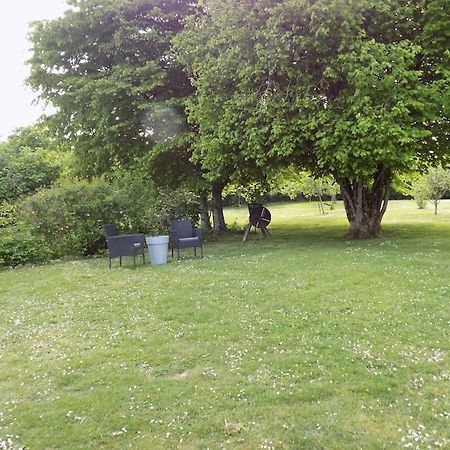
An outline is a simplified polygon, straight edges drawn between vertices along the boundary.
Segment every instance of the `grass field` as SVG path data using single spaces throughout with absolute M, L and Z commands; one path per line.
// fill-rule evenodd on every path
M 322 217 L 313 203 L 269 205 L 273 217 L 268 240 L 253 232 L 245 244 L 237 233 L 206 244 L 204 260 L 194 258 L 187 250 L 182 259 L 163 266 L 140 265 L 134 271 L 130 260 L 119 270 L 117 261 L 109 271 L 107 258 L 70 261 L 0 271 L 0 450 L 24 447 L 31 449 L 222 449 L 347 449 L 450 448 L 450 201 L 443 202 L 437 217 L 430 208 L 419 211 L 411 201 L 392 202 L 384 222 L 384 238 L 350 243 L 343 238 L 347 226 L 342 206 Z M 247 215 L 246 208 L 227 209 L 227 222 L 243 226 Z

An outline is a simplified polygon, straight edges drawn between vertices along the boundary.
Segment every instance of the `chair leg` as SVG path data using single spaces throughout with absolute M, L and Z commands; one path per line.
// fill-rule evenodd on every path
M 143 260 L 143 265 L 145 265 L 145 253 L 142 254 Z
M 172 247 L 171 251 L 172 259 L 174 258 L 174 248 Z
M 194 247 L 194 255 L 196 258 L 196 247 Z
M 111 262 L 112 261 L 110 257 L 109 260 L 109 269 L 113 268 L 112 267 Z
M 179 261 L 180 257 L 180 250 L 181 249 L 177 248 L 177 258 Z
M 200 246 L 201 252 L 201 258 L 203 258 L 203 249 L 202 245 Z
M 122 255 L 121 257 L 120 255 L 119 260 L 120 268 L 122 265 Z

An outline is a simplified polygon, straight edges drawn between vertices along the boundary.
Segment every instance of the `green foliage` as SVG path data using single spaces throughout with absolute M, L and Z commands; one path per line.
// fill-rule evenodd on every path
M 125 172 L 119 177 L 110 182 L 98 179 L 91 182 L 81 181 L 68 183 L 49 189 L 42 190 L 22 202 L 18 212 L 19 218 L 30 226 L 34 234 L 45 241 L 49 248 L 51 258 L 58 258 L 70 255 L 78 256 L 95 254 L 105 247 L 103 223 L 115 223 L 121 232 L 137 232 L 163 234 L 168 234 L 170 219 L 189 218 L 197 225 L 199 218 L 199 209 L 198 198 L 194 193 L 178 190 L 155 191 L 151 183 L 146 183 L 142 174 L 137 172 Z
M 26 226 L 24 245 L 28 245 L 27 252 L 23 251 L 17 257 L 19 262 L 25 262 L 28 254 L 30 262 L 38 261 L 37 257 L 29 248 L 35 241 L 37 254 L 41 260 L 48 258 L 58 258 L 70 255 L 78 256 L 95 254 L 105 247 L 103 223 L 115 223 L 121 232 L 138 232 L 164 234 L 168 233 L 170 219 L 189 218 L 197 225 L 199 218 L 199 199 L 195 194 L 181 190 L 171 190 L 157 191 L 138 167 L 133 171 L 116 172 L 112 181 L 101 180 L 65 182 L 59 186 L 41 190 L 25 199 L 19 205 L 17 211 L 15 206 L 3 203 L 0 209 L 0 226 L 6 227 L 16 223 L 18 217 Z M 11 230 L 2 245 L 12 249 Z M 45 242 L 49 251 L 43 252 L 38 248 L 40 242 Z M 5 258 L 3 264 L 11 264 L 11 257 Z
M 17 225 L 11 225 L 4 227 L 0 227 L 0 266 L 15 266 L 27 263 L 36 263 L 45 261 L 49 258 L 50 252 L 44 240 L 40 237 L 33 234 L 31 229 L 26 225 L 22 223 Z
M 26 262 L 29 254 L 29 262 L 37 262 L 37 256 L 28 248 L 35 242 L 40 260 L 51 258 L 59 258 L 70 255 L 79 256 L 96 254 L 105 247 L 103 223 L 115 223 L 121 232 L 149 232 L 163 226 L 167 232 L 169 220 L 178 217 L 186 217 L 198 222 L 198 199 L 193 194 L 176 191 L 158 193 L 139 170 L 115 173 L 115 178 L 110 181 L 102 180 L 66 182 L 58 186 L 42 190 L 19 203 L 18 207 L 5 203 L 1 204 L 0 213 L 0 227 L 9 227 L 9 232 L 5 237 L 7 241 L 1 243 L 9 248 L 16 245 L 12 239 L 12 225 L 16 225 L 18 218 L 25 231 L 17 237 L 25 236 L 24 245 L 28 245 L 27 250 L 21 253 L 20 263 Z M 41 242 L 45 242 L 46 251 L 40 251 Z M 4 258 L 9 265 L 12 259 Z
M 171 220 L 180 219 L 187 219 L 191 220 L 194 226 L 198 226 L 200 209 L 198 196 L 192 192 L 179 190 L 165 190 L 160 192 L 155 196 L 153 204 L 147 206 L 143 217 L 142 230 L 152 235 L 165 235 L 169 234 Z
M 422 176 L 412 183 L 411 192 L 417 205 L 419 209 L 425 209 L 427 203 L 431 197 L 431 190 L 429 185 L 425 176 Z
M 16 210 L 16 206 L 13 204 L 2 201 L 4 202 L 0 202 L 0 229 L 8 226 L 13 225 L 16 223 L 16 215 L 15 217 Z
M 50 186 L 59 176 L 62 169 L 63 157 L 57 151 L 54 143 L 48 136 L 48 131 L 41 125 L 35 125 L 30 127 L 19 129 L 0 147 L 0 201 L 12 201 L 22 196 L 33 193 L 39 188 Z
M 224 197 L 231 195 L 238 197 L 238 201 L 241 202 L 242 200 L 248 203 L 259 203 L 263 201 L 264 197 L 269 191 L 270 185 L 269 187 L 268 183 L 253 181 L 255 182 L 250 181 L 244 184 L 234 183 L 229 183 L 223 191 Z
M 425 208 L 426 202 L 430 201 L 434 206 L 435 215 L 438 211 L 438 206 L 441 200 L 448 191 L 450 191 L 450 170 L 446 169 L 439 165 L 438 167 L 432 168 L 425 174 L 416 179 L 412 186 L 412 191 L 415 199 L 420 209 Z
M 133 232 L 137 231 L 142 232 L 146 231 L 147 224 L 144 215 L 150 205 L 153 205 L 157 196 L 157 191 L 152 180 L 144 171 L 142 167 L 138 165 L 129 170 L 116 171 L 110 181 L 112 193 L 119 207 L 120 212 L 120 218 L 117 218 L 115 222 L 120 230 Z
M 418 172 L 413 171 L 408 173 L 398 173 L 394 175 L 392 182 L 392 189 L 402 195 L 408 197 L 415 197 L 414 192 L 414 184 L 422 178 L 422 174 Z
M 446 193 L 446 192 L 450 191 L 450 170 L 445 169 L 441 166 L 430 169 L 426 177 L 426 182 L 429 188 L 431 202 L 434 204 L 435 210 L 436 215 L 438 210 L 438 205 L 440 201 Z
M 330 176 L 326 177 L 315 178 L 310 176 L 307 176 L 302 187 L 302 192 L 305 197 L 310 198 L 327 196 L 331 197 L 336 195 L 339 191 L 339 187 Z
M 269 191 L 274 194 L 281 194 L 286 196 L 293 200 L 302 194 L 307 198 L 319 198 L 335 196 L 339 191 L 339 187 L 330 176 L 318 177 L 314 177 L 309 173 L 305 171 L 300 171 L 293 166 L 289 166 L 273 171 L 267 178 L 267 183 L 261 182 L 249 182 L 245 184 L 237 184 L 233 183 L 227 186 L 225 190 L 225 194 L 234 193 L 238 192 L 248 203 L 253 202 L 261 202 L 265 196 Z
M 266 166 L 282 159 L 294 158 L 311 171 L 322 174 L 332 173 L 338 178 L 369 180 L 381 162 L 394 170 L 408 168 L 418 155 L 428 160 L 428 150 L 422 154 L 424 139 L 430 145 L 431 133 L 427 124 L 437 115 L 439 86 L 423 82 L 416 64 L 420 56 L 420 48 L 409 40 L 398 41 L 398 35 L 386 20 L 386 6 L 367 1 L 356 3 L 338 1 L 322 2 L 288 2 L 269 4 L 263 1 L 230 3 L 211 0 L 207 4 L 209 15 L 188 22 L 188 28 L 175 39 L 182 60 L 190 72 L 197 91 L 189 110 L 191 119 L 199 126 L 200 140 L 195 153 L 205 165 L 217 170 L 224 159 L 231 158 Z M 399 3 L 392 0 L 393 11 L 406 20 L 410 10 L 394 8 Z
M 46 150 L 54 149 L 56 144 L 54 139 L 45 121 L 38 120 L 35 124 L 29 126 L 17 128 L 13 132 L 8 138 L 6 144 L 11 149 L 17 151 L 24 147 L 35 149 L 48 149 Z
M 155 182 L 145 173 L 145 163 L 141 166 L 136 166 L 134 170 L 121 171 L 112 178 L 111 183 L 118 201 L 121 205 L 122 216 L 119 225 L 122 230 L 137 231 L 150 234 L 167 234 L 169 229 L 169 223 L 171 219 L 191 219 L 196 225 L 199 220 L 199 198 L 197 194 L 183 188 L 176 189 L 168 187 L 157 187 Z
M 33 50 L 29 83 L 58 108 L 53 121 L 63 138 L 74 144 L 82 176 L 109 173 L 145 159 L 155 179 L 173 187 L 188 183 L 190 189 L 204 189 L 203 178 L 222 186 L 231 181 L 238 183 L 262 182 L 270 169 L 293 164 L 317 178 L 330 175 L 341 185 L 353 236 L 379 236 L 393 174 L 439 164 L 449 159 L 450 53 L 448 48 L 449 8 L 448 0 L 324 1 L 290 0 L 284 2 L 263 0 L 226 2 L 217 0 L 194 1 L 132 0 L 72 0 L 70 10 L 58 20 L 35 23 L 31 36 Z M 163 166 L 170 167 L 170 177 L 161 176 Z M 309 188 L 322 191 L 318 185 Z
M 194 158 L 208 171 L 216 175 L 254 166 L 264 169 L 293 163 L 316 176 L 332 175 L 344 191 L 351 229 L 354 236 L 379 236 L 392 174 L 420 168 L 448 159 L 448 133 L 443 131 L 449 124 L 441 100 L 448 97 L 447 78 L 438 65 L 427 64 L 420 31 L 439 15 L 439 25 L 429 29 L 439 30 L 438 42 L 443 38 L 445 14 L 428 15 L 437 2 L 389 0 L 385 3 L 366 0 L 354 2 L 338 0 L 270 2 L 264 0 L 228 2 L 209 0 L 204 2 L 206 14 L 187 21 L 187 28 L 175 38 L 179 58 L 186 66 L 197 92 L 188 104 L 189 120 L 198 127 L 199 137 L 194 146 Z
M 292 200 L 296 199 L 299 194 L 302 193 L 308 176 L 307 172 L 298 170 L 292 166 L 291 166 L 277 170 L 271 177 L 270 182 L 271 189 L 275 192 L 288 196 Z
M 94 254 L 104 247 L 104 240 L 102 227 L 103 223 L 120 223 L 125 215 L 124 208 L 125 202 L 130 203 L 130 199 L 121 198 L 110 184 L 104 181 L 98 180 L 90 183 L 85 181 L 77 182 L 43 190 L 28 198 L 22 204 L 19 212 L 20 218 L 32 226 L 33 232 L 45 240 L 51 251 L 52 258 L 56 258 L 71 255 L 85 255 Z
M 183 133 L 169 141 L 156 144 L 148 154 L 143 158 L 142 165 L 155 184 L 163 188 L 176 189 L 182 186 L 188 189 L 197 191 L 206 189 L 207 185 L 206 181 L 202 176 L 202 172 L 200 166 L 191 161 L 191 147 L 196 136 L 194 132 L 189 133 Z
M 305 197 L 311 199 L 315 198 L 318 202 L 319 210 L 322 214 L 325 214 L 324 203 L 324 197 L 330 197 L 330 209 L 333 209 L 336 201 L 336 194 L 340 191 L 339 187 L 336 183 L 331 176 L 314 177 L 309 175 L 305 177 L 303 186 L 302 187 L 302 192 Z
M 445 142 L 448 147 L 449 139 L 448 133 L 442 131 L 442 125 L 448 128 L 448 118 L 450 114 L 450 49 L 448 43 L 450 39 L 450 3 L 446 0 L 429 0 L 427 7 L 424 11 L 424 21 L 423 32 L 420 37 L 420 44 L 424 50 L 424 66 L 433 68 L 433 73 L 427 73 L 428 77 L 440 84 L 445 94 L 442 98 L 442 111 L 440 120 L 437 122 L 436 135 L 439 135 L 439 139 Z
M 195 2 L 180 0 L 152 0 L 132 1 L 88 0 L 83 2 L 74 1 L 70 3 L 71 7 L 62 18 L 34 23 L 31 35 L 33 53 L 30 60 L 31 74 L 28 81 L 31 86 L 40 92 L 41 98 L 52 103 L 58 110 L 53 119 L 53 124 L 61 137 L 73 144 L 77 155 L 80 173 L 89 176 L 106 173 L 112 169 L 133 165 L 136 158 L 143 157 L 155 143 L 166 142 L 187 130 L 182 100 L 193 91 L 181 67 L 171 54 L 171 38 L 182 29 L 183 18 L 196 10 Z
M 333 208 L 335 197 L 339 192 L 339 187 L 331 176 L 314 177 L 309 172 L 301 171 L 292 166 L 279 170 L 277 170 L 271 178 L 271 187 L 273 191 L 286 195 L 291 199 L 295 199 L 301 193 L 307 198 L 312 199 L 314 198 L 318 200 L 320 212 L 324 213 L 323 201 L 325 196 L 334 199 L 331 203 L 331 208 Z

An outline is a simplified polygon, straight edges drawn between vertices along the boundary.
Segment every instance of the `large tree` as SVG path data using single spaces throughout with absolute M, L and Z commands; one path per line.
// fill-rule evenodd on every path
M 51 103 L 56 109 L 53 122 L 63 138 L 70 141 L 77 155 L 84 175 L 98 175 L 118 167 L 126 167 L 147 153 L 155 143 L 165 142 L 187 131 L 183 102 L 193 91 L 188 79 L 171 53 L 171 40 L 183 27 L 183 19 L 195 11 L 196 2 L 188 0 L 74 0 L 67 0 L 70 7 L 63 17 L 50 21 L 36 22 L 30 34 L 33 54 L 30 60 L 31 74 L 28 80 L 29 84 L 38 91 L 41 98 Z
M 448 99 L 448 72 L 449 52 L 448 48 L 449 2 L 444 0 L 420 0 L 413 2 L 398 0 L 377 1 L 371 0 L 204 0 L 206 14 L 188 21 L 188 27 L 176 39 L 180 59 L 187 68 L 197 93 L 189 105 L 190 119 L 199 129 L 199 138 L 195 145 L 194 155 L 204 168 L 218 176 L 231 160 L 236 167 L 252 164 L 265 168 L 292 162 L 316 175 L 332 175 L 340 186 L 349 222 L 349 237 L 380 236 L 382 219 L 387 206 L 390 183 L 394 174 L 448 159 Z
M 69 0 L 70 9 L 59 19 L 34 23 L 31 35 L 33 51 L 29 84 L 40 93 L 40 97 L 54 105 L 57 109 L 53 122 L 62 139 L 70 141 L 77 156 L 80 174 L 87 177 L 104 174 L 119 168 L 133 167 L 136 163 L 149 169 L 148 174 L 161 186 L 185 185 L 196 188 L 202 201 L 202 222 L 206 229 L 210 227 L 208 218 L 207 191 L 212 192 L 216 230 L 225 229 L 221 192 L 223 183 L 205 178 L 205 173 L 196 162 L 191 162 L 191 143 L 196 137 L 196 130 L 186 122 L 184 102 L 194 91 L 181 65 L 173 57 L 171 39 L 183 29 L 185 17 L 200 11 L 195 0 Z

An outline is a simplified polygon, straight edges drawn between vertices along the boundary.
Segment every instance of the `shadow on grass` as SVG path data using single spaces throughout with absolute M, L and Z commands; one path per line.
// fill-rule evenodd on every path
M 214 241 L 209 243 L 212 249 L 216 247 L 226 248 L 231 253 L 238 251 L 246 253 L 250 251 L 256 254 L 260 254 L 270 251 L 285 251 L 287 246 L 291 249 L 303 249 L 344 248 L 350 245 L 355 248 L 369 248 L 388 243 L 403 246 L 411 246 L 411 241 L 415 242 L 415 248 L 420 247 L 440 246 L 450 249 L 450 224 L 444 222 L 439 224 L 422 223 L 418 224 L 404 223 L 387 224 L 383 225 L 383 235 L 379 238 L 360 240 L 350 240 L 346 237 L 347 227 L 346 222 L 334 223 L 309 222 L 304 223 L 280 225 L 270 228 L 271 236 L 265 239 L 259 229 L 250 233 L 246 242 L 242 242 L 243 233 L 234 232 L 229 234 L 223 234 Z

